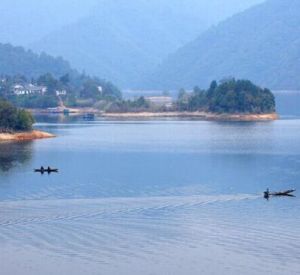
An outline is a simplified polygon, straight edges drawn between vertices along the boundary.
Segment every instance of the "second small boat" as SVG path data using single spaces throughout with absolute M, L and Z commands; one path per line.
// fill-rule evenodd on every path
M 292 194 L 296 191 L 295 189 L 285 190 L 287 191 L 274 192 L 270 192 L 268 188 L 264 193 L 264 197 L 267 199 L 271 196 L 295 196 Z

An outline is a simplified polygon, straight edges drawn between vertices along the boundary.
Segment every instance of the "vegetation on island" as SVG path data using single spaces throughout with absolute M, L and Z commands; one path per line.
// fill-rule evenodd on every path
M 182 89 L 179 92 L 177 100 L 174 100 L 172 105 L 167 106 L 164 104 L 152 104 L 147 98 L 141 97 L 131 100 L 119 100 L 110 105 L 107 111 L 110 112 L 162 112 L 194 112 L 198 111 L 214 113 L 235 114 L 263 114 L 275 112 L 275 98 L 270 90 L 261 88 L 248 80 L 237 80 L 233 78 L 225 79 L 219 82 L 213 81 L 207 90 L 200 89 L 199 87 L 195 87 L 192 92 L 188 92 Z
M 257 86 L 248 80 L 238 80 L 232 79 L 222 80 L 219 84 L 217 81 L 213 81 L 208 90 L 202 90 L 196 86 L 191 94 L 182 89 L 179 93 L 177 104 L 178 111 L 203 111 L 217 113 L 227 113 L 232 114 L 237 113 L 258 114 L 271 113 L 275 112 L 275 97 L 269 89 L 264 89 Z
M 5 133 L 9 132 L 22 131 L 28 131 L 32 130 L 32 126 L 34 122 L 33 116 L 32 116 L 30 112 L 24 111 L 26 110 L 16 108 L 12 104 L 7 101 L 0 99 L 0 132 L 5 132 Z

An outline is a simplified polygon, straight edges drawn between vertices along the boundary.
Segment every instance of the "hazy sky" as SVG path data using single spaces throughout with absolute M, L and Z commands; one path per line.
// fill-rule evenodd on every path
M 97 2 L 97 0 L 16 0 L 0 0 L 0 42 L 10 42 L 14 44 L 26 45 L 41 38 L 48 33 L 57 29 L 64 25 L 75 21 L 81 17 L 86 15 Z
M 199 17 L 205 16 L 207 21 L 211 20 L 211 23 L 215 23 L 218 19 L 222 19 L 226 16 L 246 8 L 252 5 L 264 1 L 262 0 L 228 0 L 224 1 L 216 0 L 194 0 L 187 2 L 183 0 L 92 0 L 13 0 L 1 0 L 0 5 L 0 42 L 9 42 L 20 45 L 27 45 L 36 41 L 53 31 L 65 25 L 73 22 L 86 15 L 92 10 L 98 10 L 92 8 L 98 4 L 98 8 L 103 9 L 113 1 L 126 6 L 127 1 L 148 2 L 147 6 L 152 3 L 157 7 L 157 2 L 163 4 L 160 6 L 180 6 L 181 9 L 195 9 L 195 13 L 199 11 Z M 219 2 L 224 2 L 221 6 Z

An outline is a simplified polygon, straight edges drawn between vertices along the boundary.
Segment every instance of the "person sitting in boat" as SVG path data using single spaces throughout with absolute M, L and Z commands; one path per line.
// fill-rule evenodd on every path
M 40 170 L 43 171 L 45 170 L 43 166 L 42 165 Z

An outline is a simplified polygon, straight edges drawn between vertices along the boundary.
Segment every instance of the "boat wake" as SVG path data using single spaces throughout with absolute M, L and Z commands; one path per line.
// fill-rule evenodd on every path
M 297 227 L 286 230 L 285 226 L 278 224 L 271 226 L 265 222 L 264 215 L 258 214 L 253 218 L 253 204 L 264 203 L 260 195 L 239 194 L 241 195 L 152 197 L 128 198 L 92 199 L 77 199 L 14 201 L 0 203 L 0 243 L 3 248 L 13 247 L 27 251 L 31 248 L 49 256 L 61 259 L 74 258 L 103 266 L 115 266 L 116 262 L 121 265 L 127 265 L 131 261 L 137 261 L 133 264 L 137 267 L 143 262 L 149 264 L 149 259 L 153 259 L 165 265 L 174 261 L 175 253 L 182 258 L 182 250 L 190 256 L 185 259 L 187 263 L 192 259 L 196 259 L 204 250 L 203 260 L 209 252 L 213 258 L 214 253 L 222 251 L 227 255 L 236 255 L 255 258 L 259 262 L 263 254 L 264 264 L 260 273 L 268 272 L 268 263 L 287 261 L 297 266 L 300 259 L 299 253 L 300 245 L 295 245 L 295 240 L 300 237 Z M 283 245 L 278 239 L 278 235 L 286 241 Z M 269 243 L 273 243 L 273 249 L 270 254 Z

